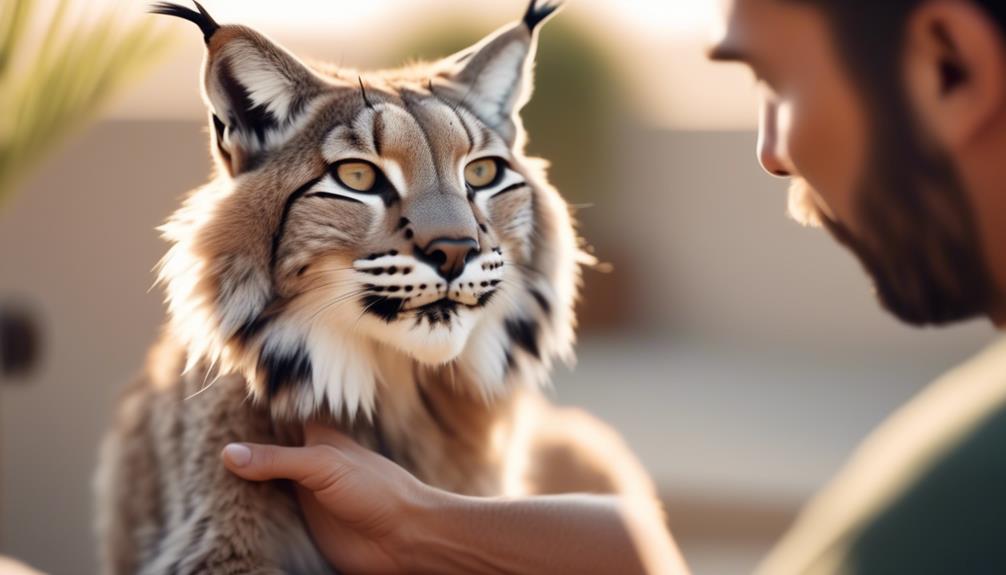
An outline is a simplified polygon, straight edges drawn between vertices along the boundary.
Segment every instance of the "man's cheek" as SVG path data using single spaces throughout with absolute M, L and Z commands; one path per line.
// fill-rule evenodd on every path
M 796 173 L 790 185 L 788 193 L 788 214 L 799 223 L 806 226 L 820 227 L 824 210 L 830 214 L 830 209 L 821 210 L 826 203 L 820 195 L 820 189 L 829 187 L 827 179 L 826 155 L 821 153 L 820 142 L 814 140 L 817 130 L 803 118 L 792 113 L 800 110 L 790 107 L 786 146 L 789 151 Z
M 844 136 L 836 132 L 841 129 L 832 119 L 828 110 L 815 107 L 818 102 L 813 102 L 803 107 L 795 106 L 791 107 L 790 126 L 787 143 L 797 173 L 802 181 L 796 182 L 790 194 L 791 209 L 813 214 L 810 218 L 819 224 L 822 217 L 837 221 L 850 222 L 853 217 L 852 198 L 857 187 L 855 171 L 850 164 L 852 153 Z M 798 219 L 803 223 L 813 223 Z

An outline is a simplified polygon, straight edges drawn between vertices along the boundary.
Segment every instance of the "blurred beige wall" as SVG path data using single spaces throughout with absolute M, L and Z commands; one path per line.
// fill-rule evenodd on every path
M 77 575 L 96 571 L 91 515 L 91 480 L 99 437 L 107 423 L 116 391 L 138 370 L 162 320 L 161 293 L 149 290 L 154 278 L 151 269 L 165 250 L 154 229 L 178 203 L 184 191 L 202 182 L 208 173 L 207 148 L 201 125 L 190 123 L 111 123 L 101 125 L 76 139 L 47 164 L 0 215 L 0 299 L 25 301 L 40 312 L 44 331 L 43 364 L 36 376 L 26 381 L 4 381 L 0 388 L 0 550 L 28 561 L 47 572 Z

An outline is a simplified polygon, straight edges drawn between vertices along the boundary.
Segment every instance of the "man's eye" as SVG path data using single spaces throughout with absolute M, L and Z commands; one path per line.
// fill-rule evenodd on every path
M 474 189 L 484 188 L 495 183 L 501 172 L 501 161 L 497 158 L 483 158 L 485 159 L 475 160 L 467 165 L 464 172 L 466 183 Z
M 343 162 L 337 166 L 336 175 L 340 183 L 351 190 L 359 192 L 367 192 L 372 190 L 377 180 L 377 173 L 374 167 L 367 162 Z

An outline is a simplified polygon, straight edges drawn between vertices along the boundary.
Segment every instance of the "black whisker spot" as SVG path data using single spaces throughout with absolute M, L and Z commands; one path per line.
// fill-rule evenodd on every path
M 478 305 L 483 307 L 489 304 L 497 292 L 495 291 L 487 291 L 479 296 L 478 301 Z
M 421 307 L 415 310 L 419 319 L 425 319 L 431 329 L 441 324 L 448 325 L 451 323 L 452 316 L 457 313 L 458 303 L 451 301 L 438 301 Z
M 395 320 L 398 316 L 404 303 L 403 299 L 382 296 L 370 295 L 363 296 L 363 303 L 365 312 L 376 316 L 389 323 Z

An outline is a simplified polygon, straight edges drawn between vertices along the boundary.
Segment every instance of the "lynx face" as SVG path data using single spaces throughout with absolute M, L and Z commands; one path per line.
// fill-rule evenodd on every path
M 188 344 L 190 365 L 204 361 L 245 375 L 256 398 L 270 401 L 276 412 L 306 417 L 323 407 L 339 415 L 371 412 L 387 349 L 425 365 L 460 369 L 489 397 L 517 377 L 540 379 L 553 356 L 568 353 L 572 337 L 572 306 L 578 274 L 576 241 L 564 202 L 545 182 L 540 165 L 523 157 L 523 131 L 517 114 L 530 95 L 530 71 L 538 25 L 556 9 L 532 3 L 522 21 L 501 30 L 462 53 L 431 64 L 378 73 L 310 68 L 257 32 L 241 26 L 219 26 L 205 13 L 163 3 L 156 10 L 198 23 L 208 44 L 203 83 L 220 175 L 195 193 L 162 229 L 173 246 L 162 263 L 161 278 L 167 289 L 173 329 Z
M 304 306 L 330 324 L 350 327 L 361 334 L 404 351 L 424 363 L 443 364 L 459 356 L 480 319 L 507 290 L 505 283 L 520 281 L 508 266 L 527 264 L 532 203 L 531 189 L 507 143 L 467 110 L 456 109 L 430 92 L 399 92 L 399 102 L 375 103 L 358 111 L 350 123 L 335 126 L 322 140 L 320 148 L 327 168 L 324 174 L 300 186 L 288 201 L 288 209 L 277 240 L 275 276 L 284 295 L 302 299 Z M 373 89 L 367 96 L 376 100 L 380 95 Z

